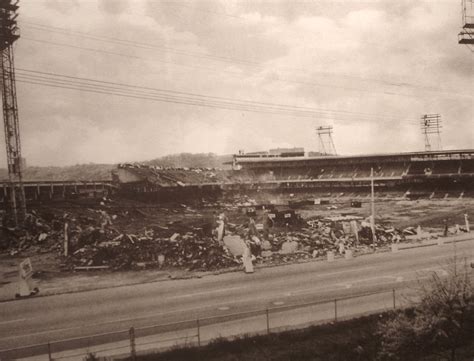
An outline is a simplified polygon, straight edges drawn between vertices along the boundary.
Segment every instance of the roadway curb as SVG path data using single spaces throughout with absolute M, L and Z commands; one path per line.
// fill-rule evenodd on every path
M 223 274 L 243 271 L 243 266 L 238 266 L 216 271 L 211 271 L 175 277 L 171 274 L 166 278 L 152 280 L 148 281 L 134 282 L 118 285 L 107 286 L 94 288 L 76 289 L 71 289 L 57 292 L 45 293 L 40 293 L 32 297 L 20 298 L 18 299 L 14 297 L 0 300 L 0 304 L 3 303 L 18 301 L 22 301 L 34 298 L 39 298 L 55 296 L 65 294 L 89 292 L 108 289 L 154 283 L 163 282 L 171 280 L 183 280 L 197 278 L 201 278 L 209 276 L 216 276 Z M 311 258 L 295 262 L 272 264 L 265 264 L 255 265 L 254 269 L 263 269 L 288 266 L 298 264 L 317 262 L 325 261 L 327 257 L 319 257 L 317 258 Z M 445 244 L 450 244 L 474 240 L 474 237 L 470 234 L 466 234 L 460 239 L 455 238 L 445 242 Z M 434 246 L 439 245 L 436 243 L 427 243 L 425 244 L 420 244 L 399 248 L 399 251 L 404 251 L 412 249 Z M 377 250 L 374 252 L 355 253 L 355 258 L 362 256 L 372 255 L 382 253 L 391 253 L 390 249 L 385 248 Z M 344 259 L 344 256 L 337 256 L 336 259 Z
M 463 235 L 462 234 L 460 239 L 456 239 L 455 237 L 449 237 L 452 239 L 448 240 L 444 240 L 444 244 L 450 244 L 462 242 L 472 240 L 474 239 L 474 235 L 469 234 L 471 233 L 467 233 Z M 418 244 L 406 247 L 402 247 L 398 249 L 401 251 L 402 250 L 406 250 L 415 248 L 419 248 L 432 246 L 436 246 L 439 244 L 437 243 L 427 243 L 423 244 Z M 437 239 L 443 239 L 445 238 L 441 237 Z

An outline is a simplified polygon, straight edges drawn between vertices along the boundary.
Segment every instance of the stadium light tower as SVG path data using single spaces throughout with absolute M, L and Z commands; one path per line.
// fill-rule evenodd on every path
M 16 22 L 18 6 L 18 0 L 0 0 L 0 42 L 1 58 L 0 67 L 2 87 L 1 86 L 2 95 L 4 128 L 5 132 L 7 162 L 10 185 L 10 191 L 11 213 L 16 224 L 22 223 L 26 215 L 26 206 L 24 189 L 22 179 L 22 173 L 24 162 L 21 153 L 20 133 L 19 124 L 15 77 L 13 44 L 19 37 L 19 30 Z
M 441 142 L 441 138 L 440 129 L 442 128 L 441 123 L 441 116 L 438 114 L 426 114 L 421 117 L 420 123 L 422 132 L 424 134 L 425 146 L 425 151 L 438 150 L 442 150 Z M 432 143 L 430 138 L 434 138 L 434 147 L 432 147 Z
M 474 51 L 474 0 L 462 0 L 462 29 L 458 36 L 458 44 L 464 44 L 470 47 L 471 51 Z
M 337 155 L 336 149 L 332 138 L 333 127 L 331 126 L 320 126 L 316 128 L 316 130 L 318 135 L 319 143 L 319 152 L 320 154 L 329 155 Z

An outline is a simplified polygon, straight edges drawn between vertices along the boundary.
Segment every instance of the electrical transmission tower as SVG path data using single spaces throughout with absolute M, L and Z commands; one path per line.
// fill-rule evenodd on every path
M 462 29 L 458 36 L 458 43 L 467 45 L 473 52 L 474 48 L 474 0 L 462 0 Z
M 333 128 L 332 126 L 320 126 L 316 128 L 316 130 L 318 135 L 319 143 L 319 152 L 320 154 L 329 155 L 337 155 L 336 149 L 332 138 Z
M 420 123 L 422 132 L 424 136 L 425 144 L 425 151 L 438 150 L 442 150 L 441 142 L 441 138 L 440 129 L 442 128 L 441 123 L 441 116 L 438 114 L 426 114 L 421 117 Z M 429 138 L 433 138 L 432 140 Z
M 1 60 L 0 67 L 2 87 L 3 116 L 5 133 L 7 162 L 10 185 L 10 194 L 11 214 L 16 224 L 22 223 L 26 215 L 26 206 L 24 189 L 22 179 L 22 173 L 24 162 L 21 153 L 20 133 L 19 124 L 15 77 L 13 44 L 19 37 L 19 30 L 16 22 L 18 6 L 18 0 L 0 0 L 0 40 Z

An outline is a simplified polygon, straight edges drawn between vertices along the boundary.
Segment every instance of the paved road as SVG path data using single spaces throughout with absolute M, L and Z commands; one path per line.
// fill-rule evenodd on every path
M 141 327 L 263 309 L 270 307 L 331 299 L 367 292 L 412 287 L 417 279 L 428 277 L 431 271 L 441 272 L 447 261 L 456 253 L 458 257 L 466 256 L 470 258 L 474 257 L 474 240 L 454 244 L 418 248 L 392 253 L 384 253 L 359 257 L 351 260 L 339 259 L 332 263 L 324 262 L 312 262 L 257 270 L 255 274 L 233 273 L 205 277 L 201 279 L 177 280 L 77 293 L 27 299 L 0 304 L 0 351 L 61 340 L 128 329 L 132 326 Z M 127 333 L 122 333 L 97 341 L 110 342 L 125 338 Z M 27 353 L 16 351 L 16 355 L 33 355 L 39 351 L 32 347 Z M 283 325 L 292 319 L 285 316 L 286 320 L 278 320 Z M 70 347 L 80 346 L 71 343 Z

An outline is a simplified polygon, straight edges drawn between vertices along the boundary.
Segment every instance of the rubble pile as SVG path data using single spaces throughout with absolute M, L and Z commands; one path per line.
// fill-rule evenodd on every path
M 189 232 L 182 235 L 176 233 L 168 238 L 156 237 L 152 230 L 140 235 L 121 234 L 109 241 L 93 242 L 74 251 L 70 258 L 70 263 L 75 266 L 108 266 L 113 270 L 146 268 L 151 267 L 168 267 L 185 268 L 191 270 L 214 270 L 231 266 L 236 264 L 234 258 L 230 256 L 225 248 L 210 237 L 203 237 L 195 233 Z
M 81 269 L 108 268 L 114 270 L 137 269 L 149 267 L 173 267 L 194 270 L 214 270 L 234 265 L 238 262 L 228 254 L 228 250 L 210 235 L 209 224 L 200 224 L 198 228 L 191 220 L 184 224 L 178 221 L 171 222 L 169 227 L 157 224 L 153 224 L 139 232 L 127 233 L 123 231 L 124 226 L 118 222 L 117 215 L 111 215 L 104 210 L 89 209 L 78 214 L 58 214 L 43 212 L 41 216 L 34 212 L 29 213 L 22 228 L 4 226 L 0 228 L 0 251 L 16 256 L 23 252 L 55 252 L 64 257 L 64 263 L 67 269 Z M 126 211 L 123 217 L 130 217 L 130 212 Z M 66 241 L 68 250 L 65 256 Z M 180 233 L 174 232 L 178 228 Z
M 55 252 L 61 256 L 66 269 L 74 270 L 91 269 L 121 270 L 151 268 L 175 268 L 191 270 L 215 270 L 243 264 L 246 252 L 250 253 L 253 260 L 263 264 L 286 263 L 326 256 L 330 252 L 343 255 L 346 250 L 361 252 L 387 246 L 404 240 L 414 231 L 408 228 L 403 232 L 379 224 L 375 225 L 376 241 L 374 245 L 370 223 L 358 216 L 338 216 L 304 219 L 292 209 L 277 207 L 272 204 L 259 205 L 255 200 L 245 197 L 229 203 L 205 204 L 203 208 L 211 207 L 227 211 L 228 215 L 223 212 L 218 216 L 214 209 L 212 218 L 184 204 L 177 205 L 173 208 L 161 208 L 159 221 L 147 211 L 136 208 L 113 211 L 114 202 L 105 198 L 98 209 L 84 208 L 75 212 L 30 212 L 22 229 L 3 227 L 0 231 L 0 251 L 6 251 L 12 256 L 25 252 Z
M 249 247 L 254 258 L 262 263 L 294 262 L 300 260 L 325 256 L 329 252 L 344 254 L 346 250 L 351 250 L 362 252 L 390 245 L 406 239 L 404 233 L 391 227 L 386 227 L 379 224 L 375 226 L 376 241 L 374 246 L 370 224 L 359 217 L 341 217 L 334 219 L 309 219 L 303 225 L 297 220 L 292 224 L 278 222 L 279 217 L 275 216 L 269 221 L 263 220 L 262 224 L 256 223 L 252 216 L 247 226 L 242 225 L 231 227 L 224 241 L 230 249 L 235 248 L 230 245 L 230 239 L 235 244 L 239 244 L 235 237 L 241 236 L 241 241 Z M 239 257 L 238 252 L 233 251 L 234 256 Z M 280 214 L 291 214 L 281 210 Z M 268 214 L 272 216 L 271 210 Z
M 154 184 L 162 186 L 170 186 L 181 185 L 215 183 L 225 181 L 227 173 L 221 169 L 211 168 L 166 167 L 138 164 L 129 164 L 125 163 L 118 166 L 118 170 L 126 170 L 142 179 L 147 180 L 150 184 Z
M 26 217 L 23 228 L 17 228 L 4 223 L 4 227 L 0 227 L 0 251 L 6 251 L 10 256 L 14 256 L 21 252 L 32 248 L 36 248 L 43 253 L 60 249 L 61 245 L 58 241 L 63 238 L 63 233 L 64 221 L 56 217 L 52 214 L 46 213 L 41 216 L 32 210 Z

